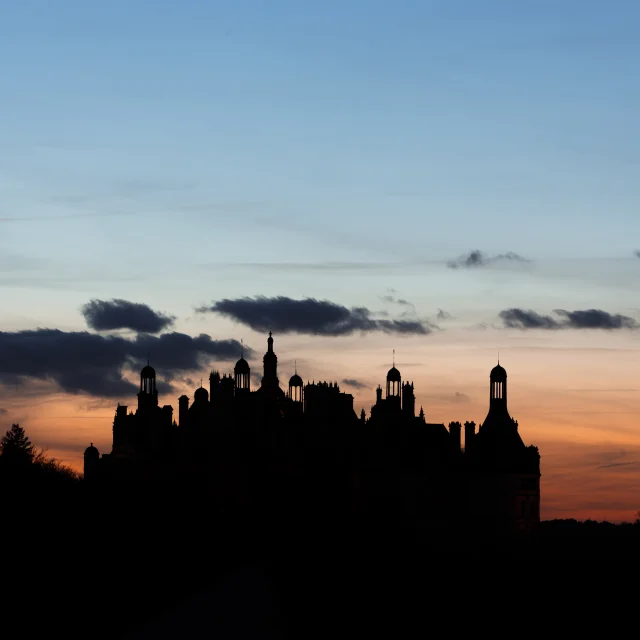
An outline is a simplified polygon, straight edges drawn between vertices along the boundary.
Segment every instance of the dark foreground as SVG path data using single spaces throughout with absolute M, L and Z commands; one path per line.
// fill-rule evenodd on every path
M 434 533 L 379 518 L 327 520 L 310 514 L 278 513 L 243 516 L 191 501 L 170 507 L 139 505 L 124 509 L 107 501 L 96 505 L 88 496 L 82 504 L 57 502 L 52 495 L 30 503 L 5 507 L 2 529 L 2 629 L 13 630 L 6 637 L 34 637 L 39 633 L 88 638 L 323 638 L 336 635 L 406 637 L 468 633 L 525 636 L 541 633 L 592 632 L 637 629 L 636 607 L 640 564 L 640 527 L 597 527 L 544 523 L 536 534 L 518 537 L 482 537 L 462 531 Z

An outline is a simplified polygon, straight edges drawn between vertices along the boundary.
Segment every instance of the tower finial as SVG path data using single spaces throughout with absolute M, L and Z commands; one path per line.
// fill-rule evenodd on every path
M 499 357 L 499 351 L 498 349 L 498 354 L 497 361 L 498 365 L 500 364 Z
M 395 349 L 393 349 L 393 367 L 395 367 Z
M 201 376 L 201 378 L 201 389 L 202 387 L 203 380 Z
M 294 360 L 294 372 L 297 376 L 297 360 Z
M 150 351 L 148 351 L 147 365 L 149 366 L 150 362 Z
M 241 358 L 243 358 L 244 350 L 243 339 L 241 339 Z

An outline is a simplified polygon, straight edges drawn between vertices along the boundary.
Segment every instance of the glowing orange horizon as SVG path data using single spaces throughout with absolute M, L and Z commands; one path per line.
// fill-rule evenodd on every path
M 586 345 L 583 335 L 559 341 L 542 336 L 540 346 L 530 340 L 518 346 L 519 334 L 509 340 L 502 338 L 501 361 L 508 371 L 508 404 L 511 415 L 519 421 L 519 429 L 525 443 L 538 446 L 541 454 L 541 515 L 544 519 L 566 517 L 632 521 L 640 507 L 640 430 L 635 426 L 640 402 L 634 384 L 636 352 L 618 336 L 599 338 L 604 347 L 597 344 Z M 489 334 L 484 345 L 462 333 L 458 342 L 443 334 L 423 340 L 409 339 L 396 347 L 396 364 L 404 379 L 415 382 L 417 412 L 422 405 L 428 422 L 474 421 L 480 425 L 488 410 L 488 375 L 497 358 L 496 337 Z M 42 394 L 33 389 L 27 396 L 2 400 L 7 412 L 2 423 L 21 422 L 34 443 L 79 471 L 82 467 L 82 452 L 92 441 L 102 453 L 110 452 L 112 422 L 118 400 L 94 400 L 61 394 L 50 395 L 51 387 L 42 384 Z M 336 380 L 344 391 L 354 394 L 356 412 L 364 408 L 367 414 L 375 400 L 375 386 L 383 383 L 387 368 L 391 367 L 392 349 L 387 348 L 388 340 L 351 338 L 342 340 L 343 349 L 326 349 L 326 341 L 295 336 L 283 336 L 276 341 L 281 385 L 284 389 L 296 366 L 303 380 Z M 160 397 L 160 403 L 177 407 L 177 399 L 183 392 L 192 397 L 194 389 L 180 387 L 170 396 Z M 256 353 L 251 367 L 260 374 L 259 343 L 253 340 Z M 367 388 L 351 388 L 342 380 L 355 379 Z M 135 409 L 136 397 L 119 400 Z M 232 371 L 233 363 L 216 367 L 223 371 Z

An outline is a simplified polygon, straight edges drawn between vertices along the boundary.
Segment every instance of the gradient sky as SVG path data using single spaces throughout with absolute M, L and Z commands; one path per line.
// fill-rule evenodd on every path
M 377 332 L 332 338 L 296 333 L 275 336 L 283 380 L 293 372 L 294 358 L 304 379 L 359 380 L 355 407 L 370 407 L 395 351 L 403 377 L 413 380 L 429 421 L 483 420 L 488 407 L 488 373 L 499 351 L 509 374 L 509 404 L 525 442 L 540 446 L 543 472 L 542 516 L 630 520 L 640 508 L 639 331 L 591 329 L 529 330 L 504 327 L 498 312 L 513 307 L 547 315 L 554 311 L 595 309 L 640 320 L 640 214 L 640 79 L 640 5 L 635 1 L 545 0 L 467 0 L 382 2 L 377 0 L 185 2 L 118 0 L 108 2 L 22 0 L 0 6 L 0 331 L 11 332 L 45 327 L 78 332 L 88 328 L 79 308 L 90 299 L 123 298 L 175 316 L 174 331 L 243 340 L 258 352 L 251 365 L 258 369 L 266 336 L 218 314 L 197 314 L 195 308 L 213 301 L 259 295 L 316 298 L 439 325 L 430 335 L 399 336 Z M 88 440 L 108 451 L 115 399 L 62 393 L 50 380 L 24 379 L 21 386 L 0 385 L 0 427 L 19 419 L 34 441 L 77 467 Z M 451 267 L 447 263 L 477 249 L 485 255 L 482 265 Z M 207 375 L 211 362 L 181 380 L 186 387 Z M 527 260 L 498 258 L 512 252 Z

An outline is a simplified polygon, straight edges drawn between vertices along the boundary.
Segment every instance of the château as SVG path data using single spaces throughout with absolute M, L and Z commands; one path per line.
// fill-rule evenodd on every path
M 285 393 L 280 384 L 273 335 L 269 332 L 260 386 L 252 390 L 250 365 L 241 353 L 232 375 L 211 371 L 208 389 L 201 385 L 190 398 L 184 395 L 179 398 L 177 420 L 172 406 L 159 404 L 155 369 L 148 364 L 142 369 L 136 411 L 118 404 L 113 424 L 112 452 L 103 455 L 92 445 L 84 452 L 84 469 L 87 485 L 142 485 L 150 489 L 179 485 L 183 491 L 202 490 L 211 499 L 241 510 L 260 506 L 275 514 L 280 509 L 292 513 L 312 511 L 330 516 L 349 514 L 406 522 L 438 531 L 460 526 L 481 531 L 530 531 L 540 520 L 540 456 L 536 446 L 526 446 L 507 407 L 507 371 L 498 363 L 489 374 L 489 411 L 477 430 L 475 422 L 429 423 L 421 407 L 417 415 L 413 382 L 404 381 L 395 365 L 387 372 L 385 388 L 378 386 L 370 414 L 355 414 L 353 395 L 343 392 L 336 382 L 304 382 L 296 370 Z

